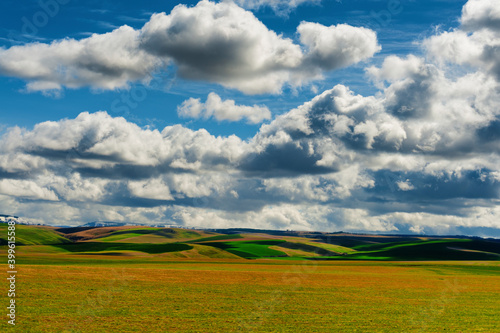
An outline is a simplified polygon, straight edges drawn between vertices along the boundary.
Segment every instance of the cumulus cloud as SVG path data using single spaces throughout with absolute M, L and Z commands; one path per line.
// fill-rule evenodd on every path
M 329 70 L 347 66 L 361 61 L 370 57 L 375 53 L 382 49 L 378 44 L 375 32 L 366 28 L 359 28 L 344 24 L 328 27 L 318 23 L 302 22 L 297 29 L 302 44 L 307 47 L 309 52 L 307 53 L 305 61 L 310 67 L 314 68 L 318 67 Z
M 177 6 L 169 15 L 163 13 L 153 15 L 148 23 L 142 29 L 142 46 L 150 53 L 163 57 L 171 57 L 178 65 L 180 74 L 187 78 L 217 82 L 227 87 L 238 89 L 248 94 L 267 93 L 278 93 L 286 82 L 297 86 L 304 81 L 319 78 L 322 71 L 340 68 L 360 61 L 370 57 L 379 50 L 375 33 L 363 28 L 343 26 L 329 28 L 318 25 L 313 28 L 308 24 L 304 23 L 299 26 L 298 33 L 306 36 L 300 40 L 311 50 L 304 55 L 300 45 L 271 31 L 251 13 L 229 2 L 216 4 L 208 1 L 202 1 L 192 8 L 181 5 Z M 319 53 L 323 62 L 313 63 L 310 59 L 318 56 Z M 322 33 L 326 35 L 326 41 L 321 40 L 317 35 Z M 345 30 L 346 36 L 342 35 L 340 30 Z M 320 52 L 320 48 L 328 48 L 324 52 Z M 353 42 L 348 42 L 347 37 Z
M 11 172 L 11 177 L 0 182 L 0 193 L 10 197 L 0 197 L 0 207 L 7 207 L 8 198 L 18 198 L 17 207 L 26 207 L 24 200 L 39 201 L 55 201 L 68 215 L 60 216 L 74 220 L 91 207 L 98 210 L 91 215 L 93 219 L 148 221 L 161 221 L 179 225 L 210 227 L 228 227 L 239 221 L 238 226 L 290 229 L 394 232 L 404 230 L 440 230 L 444 232 L 460 225 L 492 227 L 473 220 L 470 209 L 471 201 L 498 200 L 500 188 L 497 166 L 500 161 L 498 154 L 475 154 L 448 161 L 446 156 L 417 152 L 400 156 L 396 150 L 372 156 L 370 151 L 379 152 L 378 146 L 353 146 L 342 137 L 354 128 L 354 124 L 379 111 L 363 111 L 374 103 L 383 111 L 383 103 L 377 103 L 375 98 L 356 95 L 340 85 L 268 124 L 248 143 L 234 137 L 213 137 L 205 131 L 193 131 L 176 125 L 160 131 L 141 128 L 121 118 L 113 118 L 105 113 L 83 113 L 75 119 L 41 123 L 32 130 L 11 129 L 2 137 L 1 156 L 14 152 L 22 153 L 22 161 L 3 162 L 2 168 Z M 412 224 L 409 217 L 422 215 L 422 198 L 431 200 L 425 213 L 428 219 L 457 222 L 447 228 L 433 229 L 425 224 Z M 337 122 L 329 122 L 338 115 L 344 115 L 352 125 L 336 127 Z M 451 208 L 462 217 L 441 217 Z M 109 206 L 113 207 L 116 216 L 108 215 Z M 364 209 L 357 208 L 355 202 L 363 202 Z M 16 174 L 20 168 L 27 172 Z M 405 122 L 422 121 L 409 119 Z
M 161 59 L 155 57 L 140 49 L 139 44 L 139 32 L 127 26 L 123 26 L 111 32 L 100 35 L 94 34 L 90 37 L 81 40 L 69 39 L 55 41 L 49 44 L 36 43 L 14 46 L 8 49 L 0 49 L 0 73 L 7 76 L 18 77 L 28 81 L 27 91 L 35 91 L 60 90 L 63 86 L 71 88 L 79 88 L 85 86 L 101 89 L 113 89 L 127 86 L 129 82 L 148 79 L 151 72 L 162 63 Z
M 56 194 L 51 190 L 49 188 L 38 185 L 36 182 L 27 180 L 9 179 L 0 180 L 0 194 L 8 195 L 16 197 L 36 200 L 40 200 L 57 201 L 59 200 Z
M 58 218 L 75 220 L 91 209 L 91 219 L 153 221 L 199 227 L 234 227 L 246 227 L 338 231 L 416 232 L 435 233 L 498 233 L 500 189 L 500 85 L 479 54 L 477 64 L 454 56 L 472 57 L 452 47 L 440 49 L 444 58 L 451 54 L 454 62 L 452 68 L 435 57 L 439 47 L 432 48 L 434 41 L 454 34 L 474 43 L 475 33 L 495 34 L 489 24 L 480 23 L 483 11 L 469 5 L 464 11 L 462 22 L 470 22 L 471 31 L 459 30 L 439 34 L 423 43 L 430 56 L 389 56 L 379 66 L 366 68 L 366 73 L 379 90 L 375 95 L 364 96 L 341 84 L 319 94 L 311 100 L 262 125 L 254 137 L 245 141 L 236 136 L 216 137 L 205 130 L 191 130 L 180 125 L 169 126 L 161 130 L 140 127 L 122 118 L 109 116 L 106 112 L 84 113 L 75 118 L 37 124 L 33 129 L 10 128 L 0 140 L 0 208 L 24 212 L 23 216 L 50 215 L 37 201 L 58 208 Z M 220 120 L 261 121 L 267 113 L 254 107 L 237 106 L 235 102 L 211 94 L 205 102 L 193 99 L 185 101 L 178 110 L 181 115 L 192 117 L 213 117 Z M 343 26 L 325 28 L 307 23 L 302 23 L 303 45 L 308 47 L 297 56 L 302 66 L 314 57 L 322 68 L 331 68 L 330 58 L 341 64 L 344 59 L 326 46 Z M 161 14 L 147 23 L 162 36 L 163 26 L 182 35 L 183 26 L 168 15 Z M 216 10 L 223 19 L 225 11 L 246 12 L 232 4 L 217 5 L 203 1 L 198 6 Z M 191 17 L 191 8 L 180 6 L 175 15 Z M 159 51 L 182 42 L 183 37 L 170 43 L 156 45 Z M 494 44 L 484 39 L 480 53 Z M 325 39 L 315 38 L 315 30 L 321 31 Z M 187 59 L 186 66 L 199 66 Z M 236 24 L 234 32 L 236 36 L 241 32 Z M 228 64 L 234 59 L 228 50 Z M 283 45 L 296 45 L 283 39 Z M 220 43 L 232 41 L 230 35 Z
M 497 4 L 493 1 L 487 0 L 469 0 L 464 6 L 462 12 L 461 22 L 463 27 L 468 30 L 476 30 L 485 28 L 500 31 L 500 9 Z
M 414 186 L 409 182 L 411 181 L 408 180 L 404 181 L 400 181 L 395 184 L 398 186 L 399 190 L 404 191 L 409 191 L 414 189 Z
M 121 118 L 113 118 L 103 111 L 94 114 L 82 113 L 75 119 L 62 120 L 58 122 L 45 122 L 37 125 L 30 131 L 13 128 L 4 135 L 0 147 L 3 163 L 0 167 L 0 173 L 6 174 L 11 178 L 31 178 L 50 169 L 54 174 L 69 177 L 68 182 L 72 181 L 71 174 L 76 173 L 84 179 L 100 179 L 117 180 L 126 179 L 139 181 L 157 177 L 168 172 L 191 173 L 207 169 L 215 170 L 225 169 L 227 165 L 235 164 L 248 145 L 235 136 L 225 137 L 214 137 L 205 130 L 193 131 L 178 125 L 167 127 L 161 131 L 144 129 Z M 141 190 L 142 196 L 149 196 L 150 186 L 141 187 L 132 185 L 128 188 L 136 193 Z M 3 160 L 8 155 L 19 155 L 19 159 Z M 110 185 L 104 183 L 100 186 Z
M 431 56 L 441 62 L 447 62 L 453 64 L 466 65 L 481 69 L 485 73 L 493 74 L 500 82 L 500 11 L 494 1 L 486 0 L 469 0 L 463 8 L 461 20 L 461 26 L 455 30 L 436 35 L 424 41 L 424 46 L 428 51 Z
M 145 181 L 131 181 L 127 184 L 131 194 L 137 197 L 158 200 L 173 200 L 173 196 L 172 196 L 168 187 L 159 179 L 149 179 Z
M 234 100 L 227 100 L 223 101 L 218 94 L 212 92 L 209 94 L 205 103 L 201 103 L 200 99 L 191 98 L 183 102 L 177 109 L 178 115 L 185 118 L 201 118 L 205 119 L 214 118 L 219 121 L 227 121 L 234 122 L 246 119 L 248 123 L 257 124 L 262 122 L 271 118 L 271 113 L 267 107 L 258 105 L 250 106 L 236 105 Z
M 150 80 L 153 73 L 163 69 L 170 64 L 175 64 L 181 76 L 188 79 L 209 81 L 250 94 L 279 93 L 284 85 L 298 86 L 321 77 L 322 72 L 347 66 L 369 58 L 380 49 L 375 33 L 371 30 L 343 25 L 326 27 L 319 24 L 303 23 L 298 28 L 302 45 L 269 29 L 251 13 L 231 2 L 215 3 L 203 0 L 193 7 L 178 5 L 169 14 L 161 13 L 153 14 L 148 22 L 138 31 L 125 25 L 109 33 L 100 35 L 96 34 L 82 40 L 66 39 L 53 42 L 49 44 L 37 43 L 15 46 L 8 49 L 0 49 L 0 74 L 27 80 L 27 91 L 57 91 L 63 87 L 76 88 L 87 86 L 100 89 L 113 89 L 126 87 L 132 82 Z M 307 47 L 309 51 L 304 53 L 301 47 Z

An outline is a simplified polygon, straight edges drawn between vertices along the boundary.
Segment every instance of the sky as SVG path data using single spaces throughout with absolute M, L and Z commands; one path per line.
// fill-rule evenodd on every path
M 93 221 L 114 221 L 202 228 L 245 228 L 359 232 L 401 234 L 500 236 L 500 8 L 497 1 L 332 0 L 136 1 L 43 0 L 18 2 L 7 0 L 0 5 L 0 180 L 0 213 L 20 216 L 34 223 L 74 226 Z

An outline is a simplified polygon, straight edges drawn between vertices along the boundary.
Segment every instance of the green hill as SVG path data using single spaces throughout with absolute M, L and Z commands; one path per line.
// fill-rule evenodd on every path
M 225 250 L 240 257 L 248 259 L 264 258 L 275 257 L 287 257 L 286 253 L 276 250 L 270 249 L 269 247 L 274 245 L 278 245 L 287 241 L 281 240 L 262 240 L 260 241 L 240 241 L 218 242 L 211 242 L 199 243 L 202 245 L 210 246 Z
M 57 232 L 55 228 L 44 226 L 22 225 L 16 225 L 15 235 L 16 241 L 16 245 L 47 245 L 69 243 L 72 242 Z M 4 245 L 7 244 L 7 229 L 8 225 L 5 223 L 0 223 L 0 245 Z
M 299 259 L 334 260 L 389 260 L 400 261 L 433 260 L 500 260 L 500 241 L 463 237 L 433 237 L 362 235 L 337 233 L 333 234 L 313 232 L 287 232 L 244 229 L 244 233 L 225 233 L 200 230 L 131 226 L 60 228 L 59 229 L 45 226 L 16 225 L 16 241 L 19 251 L 27 254 L 44 253 L 54 255 L 62 254 L 67 255 L 83 254 L 117 256 L 127 255 L 154 256 L 163 256 L 169 258 L 233 258 L 256 259 L 265 258 L 284 259 L 288 258 Z M 0 224 L 0 245 L 7 245 L 7 224 Z
M 203 231 L 197 231 L 178 228 L 169 228 L 126 226 L 118 226 L 116 227 L 87 227 L 65 228 L 56 229 L 68 238 L 75 241 L 97 240 L 101 242 L 122 242 L 124 241 L 136 243 L 160 243 L 192 240 L 214 235 Z
M 451 239 L 436 239 L 404 242 L 397 242 L 355 246 L 356 252 L 343 256 L 342 259 L 351 260 L 357 259 L 366 260 L 500 260 L 500 242 L 495 242 L 483 240 L 463 239 Z M 339 259 L 334 256 L 329 259 Z

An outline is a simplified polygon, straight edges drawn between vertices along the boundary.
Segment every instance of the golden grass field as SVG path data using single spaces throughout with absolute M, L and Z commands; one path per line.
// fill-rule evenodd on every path
M 336 261 L 215 259 L 176 259 L 157 257 L 146 258 L 86 255 L 61 257 L 56 262 L 53 257 L 33 254 L 30 263 L 19 266 L 17 286 L 17 319 L 16 332 L 500 332 L 500 269 L 498 262 L 392 262 Z M 0 325 L 0 331 L 5 331 L 7 324 L 5 319 Z M 7 303 L 6 293 L 2 293 L 2 305 Z

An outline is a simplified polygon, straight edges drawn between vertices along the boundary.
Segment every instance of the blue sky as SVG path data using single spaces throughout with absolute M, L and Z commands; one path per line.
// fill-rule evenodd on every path
M 22 2 L 4 1 L 0 13 L 0 131 L 1 135 L 0 210 L 39 222 L 70 225 L 97 220 L 136 221 L 199 227 L 237 227 L 397 233 L 469 234 L 500 237 L 499 96 L 500 15 L 492 0 L 428 1 L 395 0 L 367 1 L 304 0 L 293 2 L 277 0 L 197 1 L 110 1 L 44 0 Z
M 263 7 L 253 13 L 271 29 L 288 37 L 296 38 L 295 30 L 301 21 L 318 22 L 327 25 L 343 23 L 372 28 L 377 31 L 382 50 L 367 62 L 376 63 L 382 61 L 386 54 L 405 54 L 419 51 L 413 43 L 431 34 L 436 26 L 441 26 L 444 30 L 458 25 L 457 19 L 463 5 L 462 1 L 414 1 L 404 0 L 396 2 L 392 15 L 389 11 L 389 1 L 344 1 L 324 0 L 320 5 L 307 3 L 283 15 L 276 15 L 271 8 Z M 40 27 L 34 24 L 44 10 L 36 0 L 23 4 L 13 1 L 6 1 L 0 17 L 2 24 L 0 45 L 5 47 L 28 42 L 41 42 L 48 43 L 54 40 L 69 38 L 82 39 L 93 33 L 105 33 L 125 24 L 138 29 L 146 23 L 152 13 L 159 12 L 169 13 L 180 2 L 168 1 L 149 1 L 142 3 L 134 1 L 79 1 L 73 0 L 64 5 L 58 4 L 57 14 L 47 20 L 47 24 Z M 201 98 L 209 91 L 215 91 L 243 104 L 267 104 L 274 114 L 279 114 L 299 105 L 315 96 L 307 87 L 297 92 L 288 90 L 280 96 L 271 95 L 247 96 L 236 91 L 223 89 L 219 86 L 202 82 L 186 82 L 176 77 L 173 69 L 166 77 L 166 87 L 148 90 L 149 97 L 129 112 L 134 116 L 131 120 L 142 126 L 151 125 L 161 128 L 170 124 L 187 122 L 177 117 L 176 108 L 184 99 L 191 97 Z M 97 91 L 87 88 L 75 90 L 65 90 L 60 98 L 48 98 L 38 93 L 32 94 L 22 93 L 25 82 L 16 78 L 0 77 L 0 86 L 4 95 L 0 122 L 5 125 L 30 127 L 42 121 L 74 117 L 83 111 L 109 110 L 113 100 L 120 97 L 124 90 Z M 376 88 L 366 83 L 364 69 L 366 62 L 335 72 L 325 73 L 326 78 L 315 83 L 320 90 L 325 90 L 338 83 L 346 84 L 360 93 L 373 93 Z M 187 125 L 193 128 L 209 128 L 211 133 L 218 135 L 242 134 L 247 137 L 253 136 L 259 126 L 247 126 L 243 123 L 233 124 L 222 122 L 211 123 L 190 121 Z M 22 30 L 32 31 L 27 21 L 33 24 L 37 32 L 32 36 L 23 34 Z M 193 6 L 197 1 L 187 1 L 181 3 Z M 50 7 L 51 1 L 43 2 Z

